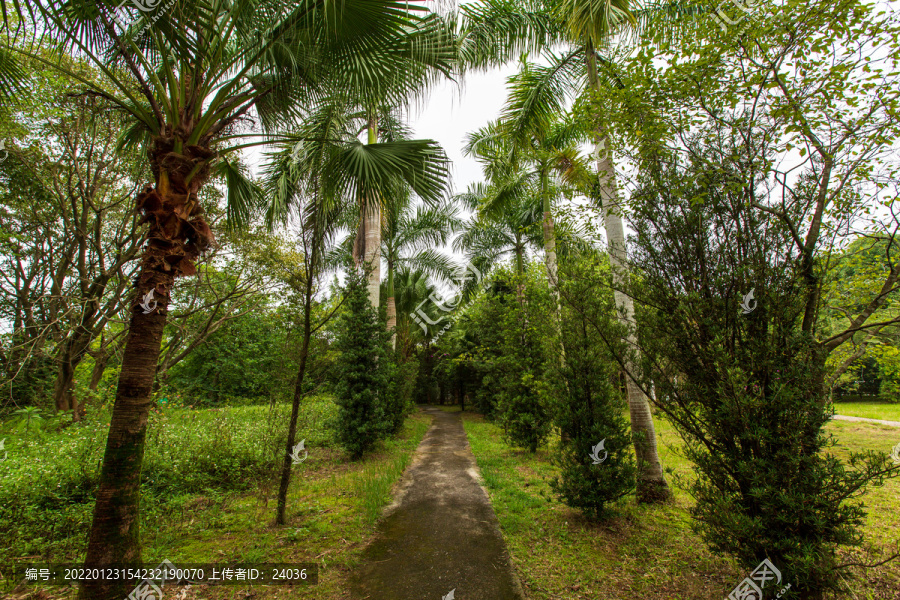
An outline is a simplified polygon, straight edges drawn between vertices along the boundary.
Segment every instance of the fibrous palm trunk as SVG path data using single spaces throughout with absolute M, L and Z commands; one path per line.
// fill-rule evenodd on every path
M 148 186 L 138 195 L 137 206 L 148 225 L 148 244 L 143 253 L 131 305 L 132 311 L 103 462 L 85 561 L 87 568 L 101 568 L 111 564 L 136 564 L 141 562 L 141 549 L 139 532 L 141 471 L 152 390 L 172 287 L 176 277 L 196 273 L 193 262 L 212 241 L 212 233 L 203 217 L 197 193 L 210 174 L 206 163 L 214 154 L 205 147 L 182 145 L 169 130 L 157 139 L 150 155 L 151 168 L 156 182 L 155 187 Z M 135 581 L 91 579 L 84 582 L 79 591 L 79 600 L 120 600 L 128 595 L 135 586 Z

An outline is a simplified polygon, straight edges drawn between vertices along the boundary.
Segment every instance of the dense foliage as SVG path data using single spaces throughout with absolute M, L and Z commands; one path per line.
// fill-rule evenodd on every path
M 335 347 L 341 354 L 335 367 L 338 375 L 335 394 L 340 409 L 336 423 L 336 440 L 355 460 L 370 451 L 379 440 L 397 429 L 409 409 L 391 382 L 396 378 L 390 352 L 390 333 L 386 329 L 384 321 L 369 303 L 364 272 L 351 269 L 346 274 L 344 312 L 340 319 Z
M 608 291 L 591 283 L 599 267 L 596 256 L 584 256 L 577 263 L 574 258 L 561 269 L 561 293 L 560 336 L 553 342 L 560 344 L 559 361 L 548 363 L 547 386 L 552 401 L 554 419 L 562 435 L 553 460 L 560 467 L 560 475 L 552 483 L 554 490 L 566 504 L 581 510 L 590 518 L 599 519 L 609 516 L 612 504 L 635 490 L 635 467 L 631 447 L 631 434 L 623 412 L 624 402 L 618 365 L 598 332 L 598 326 L 607 334 L 617 327 L 611 318 L 612 298 Z M 591 451 L 601 443 L 603 447 L 592 458 Z

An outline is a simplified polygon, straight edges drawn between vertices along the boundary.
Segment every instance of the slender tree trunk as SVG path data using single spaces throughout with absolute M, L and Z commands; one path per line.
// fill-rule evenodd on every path
M 304 306 L 304 336 L 301 348 L 300 359 L 293 398 L 292 408 L 285 454 L 283 462 L 280 485 L 278 494 L 277 505 L 276 524 L 285 525 L 286 502 L 290 482 L 292 462 L 292 452 L 295 441 L 300 402 L 302 398 L 302 389 L 307 362 L 311 333 L 311 306 L 313 277 L 307 272 L 306 296 Z
M 394 268 L 393 261 L 389 259 L 388 264 L 387 299 L 386 304 L 387 326 L 388 330 L 392 332 L 391 339 L 392 349 L 396 350 L 397 337 L 396 326 L 397 322 L 396 315 L 396 309 L 394 289 Z
M 100 345 L 93 357 L 95 362 L 92 372 L 89 388 L 92 391 L 96 391 L 104 373 L 109 357 L 109 352 L 106 347 L 103 333 L 101 332 Z
M 561 340 L 562 333 L 561 320 L 561 301 L 559 291 L 558 270 L 556 248 L 555 226 L 552 218 L 549 194 L 547 190 L 546 174 L 541 171 L 541 189 L 543 208 L 543 232 L 545 251 L 545 262 L 550 290 L 555 302 L 555 317 L 554 324 L 557 336 Z M 560 342 L 559 351 L 559 359 L 560 365 L 565 360 L 564 348 Z
M 546 176 L 542 171 L 541 176 L 541 187 L 543 215 L 543 232 L 545 255 L 545 261 L 550 288 L 551 292 L 556 300 L 557 306 L 557 315 L 559 315 L 560 308 L 559 304 L 558 281 L 558 273 L 556 247 L 555 226 L 552 218 L 549 194 L 547 191 L 547 185 Z
M 94 509 L 85 562 L 86 568 L 103 568 L 113 564 L 140 564 L 141 548 L 139 531 L 141 470 L 152 390 L 172 286 L 176 277 L 196 273 L 193 261 L 213 242 L 213 236 L 203 216 L 197 193 L 209 175 L 208 161 L 215 153 L 198 146 L 185 147 L 170 129 L 156 139 L 150 153 L 151 166 L 156 178 L 156 187 L 147 186 L 137 197 L 137 208 L 143 212 L 143 221 L 149 223 L 148 244 L 141 257 L 141 266 L 131 304 L 132 311 Z M 135 586 L 135 581 L 90 579 L 84 582 L 79 589 L 79 600 L 123 600 Z M 147 312 L 140 303 L 151 301 L 153 307 Z M 190 182 L 184 180 L 189 173 L 194 176 Z
M 521 241 L 517 236 L 516 241 L 516 245 L 514 250 L 516 271 L 517 276 L 516 293 L 517 300 L 520 306 L 524 307 L 525 295 L 524 272 L 524 263 L 523 250 Z
M 397 321 L 396 316 L 396 310 L 395 299 L 393 295 L 390 295 L 387 300 L 386 315 L 387 313 L 387 324 L 388 330 L 392 330 L 391 344 L 393 349 L 396 349 L 397 336 L 396 329 L 396 325 Z
M 630 350 L 636 349 L 636 340 L 634 332 L 634 308 L 632 298 L 622 292 L 627 274 L 625 270 L 626 251 L 621 201 L 605 128 L 602 124 L 597 127 L 595 142 L 595 150 L 597 158 L 604 227 L 607 234 L 609 255 L 614 285 L 614 296 L 620 319 L 628 328 L 627 342 Z M 626 387 L 631 420 L 632 435 L 636 454 L 638 470 L 637 479 L 637 497 L 640 502 L 654 502 L 666 500 L 671 494 L 659 458 L 654 425 L 648 399 L 641 389 L 630 376 L 626 376 Z M 589 83 L 593 89 L 599 91 L 594 50 L 589 43 L 587 50 L 587 60 Z M 636 365 L 629 360 L 626 364 L 627 371 L 634 374 Z

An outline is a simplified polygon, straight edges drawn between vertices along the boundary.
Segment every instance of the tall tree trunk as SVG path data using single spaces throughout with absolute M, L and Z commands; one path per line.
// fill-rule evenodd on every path
M 281 525 L 285 524 L 286 503 L 291 474 L 293 448 L 295 441 L 300 402 L 302 398 L 302 389 L 306 368 L 311 335 L 311 308 L 313 275 L 307 272 L 306 295 L 304 305 L 304 336 L 301 348 L 300 359 L 293 397 L 292 408 L 285 454 L 283 462 L 277 502 L 276 524 Z
M 555 302 L 555 317 L 554 324 L 557 337 L 561 340 L 562 333 L 561 322 L 561 301 L 559 291 L 558 270 L 556 248 L 555 226 L 552 218 L 549 194 L 547 190 L 547 175 L 541 170 L 541 189 L 543 209 L 543 233 L 545 252 L 545 262 L 550 290 Z M 565 360 L 564 348 L 560 342 L 559 351 L 559 357 L 560 365 Z
M 596 129 L 595 150 L 597 158 L 603 221 L 608 241 L 608 249 L 614 285 L 614 298 L 621 322 L 629 329 L 627 340 L 630 350 L 636 348 L 636 340 L 634 332 L 634 308 L 632 298 L 622 292 L 627 274 L 625 270 L 626 252 L 621 202 L 611 153 L 605 128 L 601 123 Z M 637 497 L 639 502 L 654 502 L 666 500 L 671 494 L 659 458 L 654 424 L 647 397 L 631 376 L 626 376 L 627 395 L 630 413 L 632 434 L 638 466 L 637 483 Z M 594 91 L 600 91 L 596 68 L 596 54 L 589 43 L 586 49 L 589 83 Z M 625 365 L 629 373 L 635 373 L 635 364 L 629 360 Z
M 84 567 L 100 569 L 112 564 L 137 564 L 141 562 L 141 548 L 139 531 L 141 471 L 153 382 L 159 356 L 171 290 L 177 276 L 195 274 L 194 260 L 213 242 L 213 236 L 203 216 L 197 193 L 209 175 L 208 161 L 215 154 L 203 147 L 187 146 L 168 129 L 163 136 L 156 137 L 150 153 L 151 168 L 156 179 L 156 187 L 147 186 L 137 197 L 137 208 L 143 212 L 143 222 L 149 223 L 147 246 L 143 253 L 131 305 L 132 311 L 94 509 Z M 123 600 L 134 587 L 134 581 L 90 579 L 84 582 L 79 589 L 79 600 Z M 148 311 L 142 307 L 141 302 L 153 307 Z M 193 175 L 191 182 L 185 181 L 189 173 Z
M 519 306 L 524 307 L 525 295 L 524 270 L 524 250 L 520 237 L 516 236 L 515 242 L 514 255 L 517 279 L 516 290 L 516 295 Z
M 386 310 L 387 318 L 387 324 L 388 330 L 392 330 L 391 344 L 393 349 L 396 349 L 397 336 L 396 329 L 396 325 L 397 321 L 396 316 L 396 310 L 395 299 L 393 295 L 388 297 Z
M 667 499 L 671 494 L 659 459 L 654 425 L 648 399 L 631 376 L 626 376 L 625 380 L 635 449 L 638 465 L 637 495 L 640 502 L 653 502 Z M 614 281 L 614 298 L 621 320 L 628 328 L 627 342 L 630 350 L 635 348 L 637 342 L 634 332 L 634 308 L 632 298 L 622 291 L 627 274 L 624 269 L 626 261 L 624 227 L 613 168 L 609 152 L 605 152 L 598 161 L 601 174 L 602 214 L 608 241 L 609 255 Z M 625 365 L 629 372 L 634 374 L 636 365 L 630 361 Z M 598 139 L 605 143 L 605 136 Z
M 541 180 L 541 188 L 543 215 L 543 222 L 542 224 L 543 232 L 546 268 L 551 292 L 556 300 L 557 306 L 557 316 L 559 312 L 558 273 L 556 247 L 555 226 L 552 218 L 550 200 L 549 194 L 547 190 L 547 175 L 542 171 L 540 176 Z
M 98 568 L 112 564 L 137 564 L 141 562 L 139 523 L 141 470 L 153 381 L 165 324 L 168 293 L 160 296 L 156 310 L 146 315 L 137 304 L 133 307 L 102 468 L 85 563 L 85 567 Z M 134 586 L 134 582 L 92 579 L 83 582 L 79 595 L 80 600 L 120 600 L 126 597 Z M 136 303 L 140 300 L 150 287 L 137 287 Z M 169 288 L 175 279 L 169 274 Z
M 380 304 L 381 259 L 380 253 L 382 217 L 380 201 L 377 197 L 364 198 L 361 206 L 360 227 L 358 231 L 354 249 L 355 258 L 357 266 L 368 268 L 368 283 L 367 287 L 370 303 L 377 310 Z M 373 116 L 369 118 L 368 133 L 368 143 L 373 144 L 377 142 L 377 119 Z

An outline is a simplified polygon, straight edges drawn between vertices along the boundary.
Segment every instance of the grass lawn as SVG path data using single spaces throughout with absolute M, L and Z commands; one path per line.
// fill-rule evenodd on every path
M 295 468 L 288 496 L 287 526 L 275 527 L 274 522 L 278 482 L 274 480 L 258 483 L 252 489 L 225 491 L 210 488 L 206 493 L 187 493 L 163 498 L 144 496 L 142 513 L 143 562 L 154 566 L 166 558 L 175 564 L 256 562 L 315 563 L 319 568 L 318 585 L 297 587 L 256 586 L 251 590 L 242 586 L 197 586 L 189 590 L 184 598 L 208 600 L 258 598 L 334 600 L 345 597 L 345 578 L 374 531 L 374 525 L 383 507 L 389 503 L 393 486 L 399 479 L 430 424 L 430 417 L 416 413 L 409 417 L 397 438 L 383 442 L 373 454 L 357 462 L 349 462 L 342 451 L 328 446 L 311 448 L 307 459 Z M 75 597 L 74 588 L 46 588 L 38 593 L 30 586 L 26 591 L 18 590 L 8 597 L 18 600 L 50 600 Z M 52 555 L 52 562 L 76 562 L 84 558 L 77 554 L 66 556 L 57 552 Z M 13 559 L 40 562 L 41 556 L 19 557 Z M 301 429 L 297 439 L 318 433 Z M 206 421 L 210 416 L 199 413 L 196 421 Z M 239 414 L 243 409 L 230 409 Z
M 619 516 L 601 524 L 588 523 L 579 513 L 552 499 L 548 481 L 556 472 L 544 448 L 533 455 L 502 443 L 499 429 L 475 414 L 463 413 L 465 429 L 520 578 L 530 600 L 594 600 L 598 599 L 685 600 L 724 599 L 747 574 L 745 569 L 725 557 L 712 554 L 692 529 L 688 510 L 693 500 L 678 484 L 693 476 L 691 464 L 678 453 L 682 442 L 670 425 L 657 416 L 656 421 L 661 459 L 674 492 L 673 503 L 661 506 L 637 506 L 631 496 L 620 508 Z M 900 480 L 894 479 L 882 488 L 871 488 L 863 498 L 869 512 L 865 531 L 867 548 L 876 547 L 884 558 L 893 539 L 894 549 L 900 540 Z M 837 454 L 845 459 L 849 449 L 887 451 L 900 440 L 900 431 L 865 423 L 831 422 L 827 427 L 838 439 Z M 866 572 L 857 569 L 852 598 L 862 600 L 895 600 L 900 597 L 900 559 Z M 848 562 L 879 562 L 855 549 L 848 552 Z
M 900 422 L 900 403 L 895 404 L 868 402 L 836 402 L 834 405 L 836 414 L 848 416 L 894 421 Z

